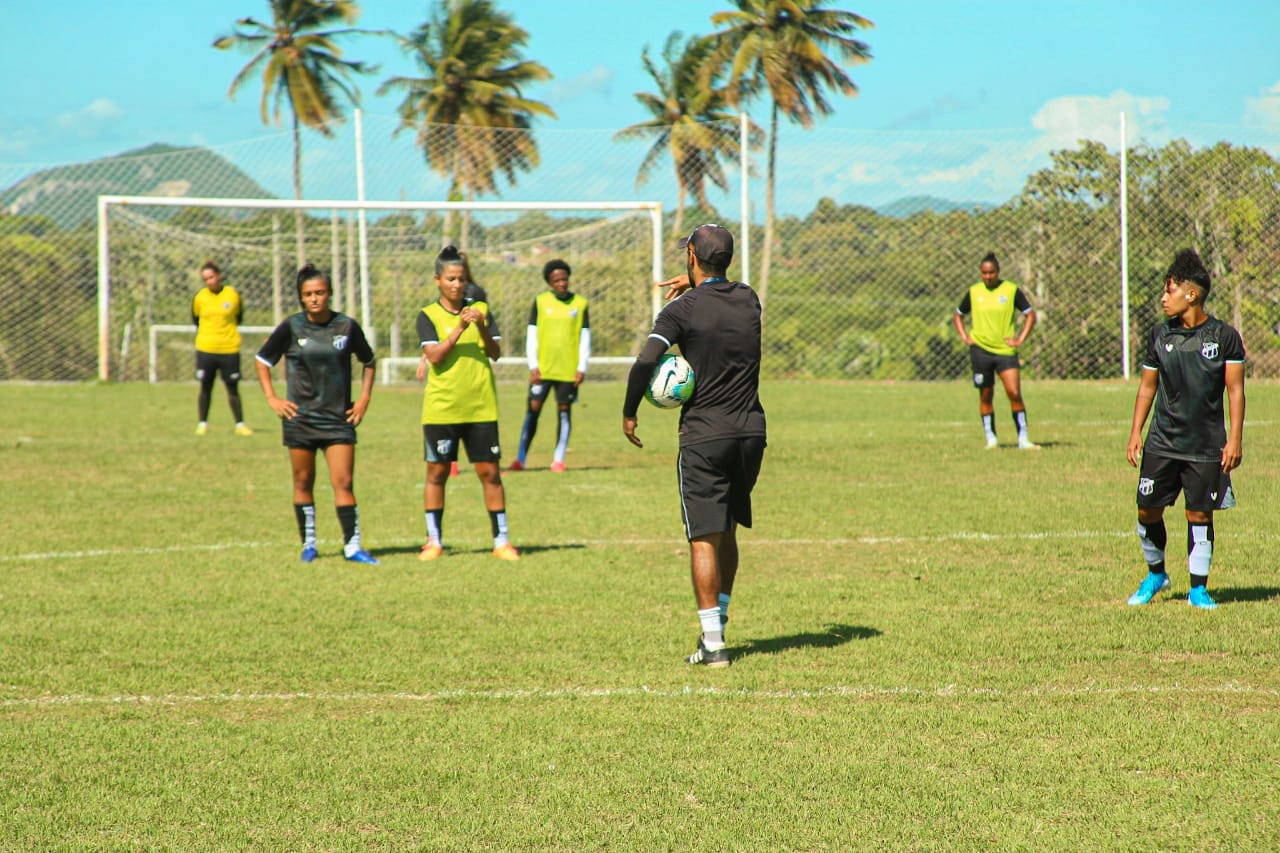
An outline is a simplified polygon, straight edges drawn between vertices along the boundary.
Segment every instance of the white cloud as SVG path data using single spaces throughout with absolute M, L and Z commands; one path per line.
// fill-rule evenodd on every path
M 124 113 L 111 99 L 99 98 L 78 111 L 59 114 L 52 121 L 54 128 L 62 132 L 73 133 L 86 138 L 96 136 L 102 128 L 123 117 Z
M 1246 98 L 1243 120 L 1245 127 L 1261 128 L 1267 130 L 1280 131 L 1280 81 L 1268 88 L 1257 97 Z
M 873 164 L 868 162 L 857 162 L 844 169 L 843 177 L 849 184 L 860 184 L 877 183 L 885 179 L 883 171 Z
M 1118 148 L 1119 116 L 1122 111 L 1126 116 L 1126 141 L 1131 144 L 1143 138 L 1151 142 L 1168 136 L 1166 115 L 1171 102 L 1165 97 L 1140 97 L 1118 90 L 1105 97 L 1093 96 L 1066 96 L 1050 100 L 1032 117 L 1032 125 L 1045 134 L 1044 141 L 1049 149 L 1074 148 L 1078 140 L 1087 139 L 1102 141 L 1110 149 Z
M 567 101 L 584 95 L 597 94 L 610 95 L 615 74 L 613 70 L 603 65 L 598 64 L 586 72 L 566 80 L 552 83 L 549 90 L 549 99 L 553 102 Z

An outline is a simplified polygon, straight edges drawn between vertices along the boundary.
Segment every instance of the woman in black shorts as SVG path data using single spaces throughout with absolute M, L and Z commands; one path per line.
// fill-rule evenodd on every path
M 355 433 L 367 410 L 374 381 L 375 356 L 360 326 L 353 318 L 329 309 L 332 288 L 328 274 L 309 264 L 297 273 L 298 298 L 303 310 L 279 324 L 256 356 L 256 370 L 269 406 L 283 420 L 283 443 L 289 450 L 293 479 L 293 503 L 303 546 L 301 561 L 310 562 L 317 558 L 314 495 L 317 450 L 324 450 L 343 536 L 345 560 L 367 564 L 379 563 L 362 546 L 358 511 L 353 486 Z M 286 360 L 287 399 L 275 395 L 270 370 L 283 356 Z M 360 397 L 351 400 L 351 365 L 353 356 L 363 364 Z

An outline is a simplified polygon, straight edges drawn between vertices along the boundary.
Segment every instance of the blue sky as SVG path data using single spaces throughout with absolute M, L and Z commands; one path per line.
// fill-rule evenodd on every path
M 1280 140 L 1280 3 L 1265 0 L 1220 0 L 1212 4 L 1182 0 L 941 1 L 937 0 L 836 0 L 829 5 L 858 12 L 876 24 L 863 35 L 875 54 L 872 63 L 851 70 L 862 91 L 855 99 L 838 98 L 824 128 L 899 133 L 1033 129 L 1051 140 L 1110 133 L 1121 109 L 1130 114 L 1130 133 L 1158 143 L 1179 135 L 1200 143 L 1240 135 Z M 278 132 L 259 122 L 257 81 L 231 102 L 226 89 L 247 55 L 211 49 L 210 43 L 240 16 L 269 17 L 266 0 L 129 1 L 48 0 L 14 5 L 4 14 L 0 74 L 6 96 L 0 116 L 0 164 L 34 166 L 103 157 L 154 142 L 218 145 Z M 528 93 L 551 104 L 560 117 L 554 127 L 615 129 L 645 118 L 631 94 L 652 87 L 639 62 L 644 45 L 657 55 L 670 31 L 710 32 L 710 14 L 728 7 L 726 0 L 498 0 L 531 33 L 526 55 L 548 66 L 556 78 Z M 347 56 L 381 63 L 380 73 L 362 84 L 368 114 L 391 116 L 397 101 L 372 96 L 381 78 L 414 70 L 393 45 L 369 38 L 347 41 Z M 428 16 L 427 2 L 368 2 L 358 25 L 407 32 Z M 762 103 L 751 112 L 763 124 L 768 112 Z M 783 142 L 800 144 L 801 134 L 788 132 Z

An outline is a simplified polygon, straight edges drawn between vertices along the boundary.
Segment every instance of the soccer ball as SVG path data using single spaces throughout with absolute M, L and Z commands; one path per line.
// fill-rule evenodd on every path
M 650 379 L 645 396 L 648 401 L 659 408 L 673 408 L 681 406 L 690 399 L 694 391 L 694 375 L 692 367 L 683 357 L 673 354 L 666 354 L 661 358 Z

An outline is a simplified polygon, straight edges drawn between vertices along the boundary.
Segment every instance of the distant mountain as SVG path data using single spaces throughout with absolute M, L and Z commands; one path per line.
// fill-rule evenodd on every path
M 106 194 L 175 197 L 231 197 L 270 198 L 274 197 L 236 166 L 217 154 L 200 147 L 181 148 L 162 144 L 152 145 L 108 158 L 51 168 L 31 175 L 0 192 L 0 208 L 5 214 L 42 215 L 54 220 L 62 228 L 73 228 L 95 219 L 97 196 Z
M 997 206 L 986 202 L 956 202 L 926 195 L 905 197 L 876 208 L 877 212 L 882 215 L 897 218 L 906 218 L 912 215 L 926 211 L 937 213 L 946 213 L 957 211 L 989 210 Z

